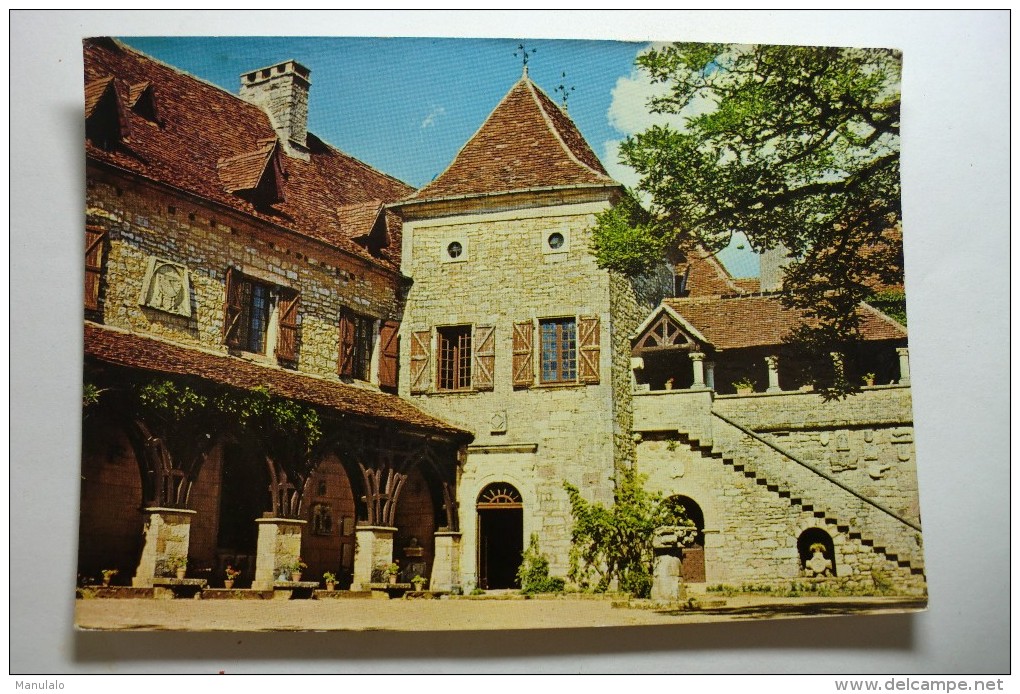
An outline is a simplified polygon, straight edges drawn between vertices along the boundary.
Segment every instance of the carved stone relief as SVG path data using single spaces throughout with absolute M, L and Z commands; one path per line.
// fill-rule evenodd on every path
M 189 272 L 185 266 L 151 256 L 148 260 L 139 301 L 141 305 L 158 310 L 185 317 L 191 317 Z

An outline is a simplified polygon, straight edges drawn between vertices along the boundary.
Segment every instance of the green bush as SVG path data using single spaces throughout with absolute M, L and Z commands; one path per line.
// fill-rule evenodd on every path
M 516 573 L 521 587 L 521 592 L 526 595 L 541 593 L 547 593 L 562 592 L 565 587 L 565 579 L 558 577 L 550 577 L 549 572 L 549 560 L 539 549 L 538 535 L 533 533 L 530 538 L 529 545 L 522 556 L 522 562 Z

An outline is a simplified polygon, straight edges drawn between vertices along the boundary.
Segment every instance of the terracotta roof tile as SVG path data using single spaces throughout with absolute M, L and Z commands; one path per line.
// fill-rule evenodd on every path
M 108 39 L 89 39 L 84 42 L 86 109 L 91 114 L 107 88 L 102 82 L 114 76 L 126 86 L 118 101 L 127 101 L 132 85 L 150 84 L 160 117 L 159 128 L 145 120 L 143 116 L 126 109 L 130 135 L 118 149 L 106 150 L 86 142 L 86 152 L 88 157 L 173 186 L 248 215 L 289 228 L 298 233 L 364 257 L 371 257 L 366 249 L 352 240 L 338 223 L 336 210 L 343 206 L 377 200 L 393 202 L 413 193 L 413 188 L 329 146 L 310 133 L 308 139 L 309 161 L 288 157 L 285 165 L 287 176 L 282 193 L 283 200 L 268 211 L 225 189 L 217 167 L 219 162 L 258 151 L 266 141 L 277 139 L 267 115 L 259 108 L 227 92 Z M 380 260 L 393 266 L 392 258 Z
M 397 396 L 319 378 L 288 370 L 261 365 L 233 357 L 191 349 L 128 332 L 86 322 L 84 335 L 85 355 L 113 364 L 160 373 L 195 376 L 215 383 L 243 389 L 266 387 L 274 394 L 352 415 L 391 422 L 466 439 L 472 438 L 470 433 L 427 414 Z
M 434 199 L 467 195 L 505 192 L 537 188 L 586 184 L 615 185 L 612 180 L 573 123 L 548 96 L 542 92 L 525 76 L 518 81 L 488 117 L 481 127 L 459 152 L 450 166 L 433 181 L 411 196 L 410 200 Z
M 217 173 L 226 190 L 231 193 L 241 191 L 254 190 L 258 185 L 273 153 L 277 146 L 273 141 L 254 151 L 222 159 L 217 162 Z
M 803 311 L 783 307 L 778 294 L 757 294 L 720 298 L 679 298 L 667 299 L 663 302 L 688 322 L 718 349 L 731 349 L 782 344 L 785 337 L 803 322 Z M 862 304 L 858 311 L 862 337 L 866 340 L 887 340 L 904 339 L 908 336 L 905 328 L 867 304 Z

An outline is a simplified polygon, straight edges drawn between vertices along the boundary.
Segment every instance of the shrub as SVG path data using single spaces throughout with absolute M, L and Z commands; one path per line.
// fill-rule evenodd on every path
M 530 538 L 529 546 L 522 555 L 522 562 L 517 572 L 522 594 L 528 594 L 562 592 L 565 586 L 565 580 L 558 577 L 549 577 L 549 559 L 540 551 L 538 535 L 533 533 Z

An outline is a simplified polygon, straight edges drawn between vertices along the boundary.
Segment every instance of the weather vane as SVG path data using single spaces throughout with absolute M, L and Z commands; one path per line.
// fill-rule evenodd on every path
M 527 66 L 529 61 L 529 54 L 533 54 L 538 50 L 534 48 L 527 50 L 524 43 L 522 42 L 517 46 L 518 52 L 513 53 L 514 57 L 521 57 L 523 66 L 523 73 L 526 74 L 528 70 Z
M 574 91 L 574 87 L 570 86 L 568 89 L 562 81 L 553 91 L 557 93 L 560 93 L 564 112 L 568 110 L 567 104 L 569 93 Z M 565 82 L 566 76 L 566 72 L 561 72 L 561 79 Z

